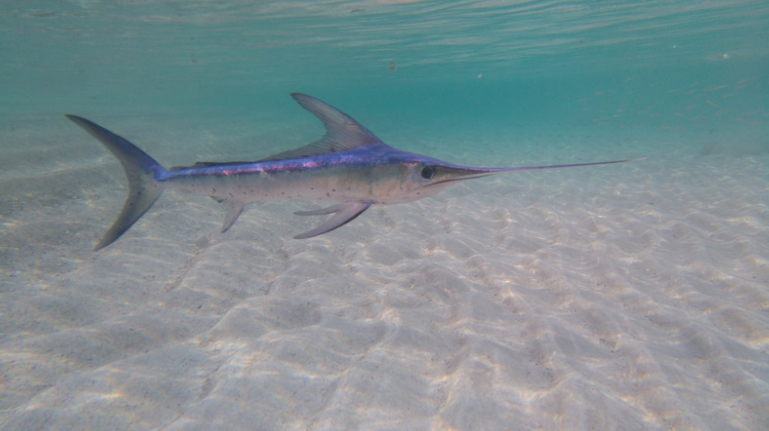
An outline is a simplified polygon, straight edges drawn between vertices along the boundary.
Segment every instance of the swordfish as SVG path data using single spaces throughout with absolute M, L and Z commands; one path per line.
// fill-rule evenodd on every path
M 135 223 L 157 200 L 166 187 L 210 196 L 228 207 L 221 232 L 226 232 L 235 222 L 248 202 L 297 199 L 335 202 L 327 208 L 295 212 L 299 216 L 332 215 L 318 226 L 294 237 L 300 239 L 318 236 L 338 228 L 353 220 L 373 205 L 387 205 L 411 202 L 432 196 L 459 182 L 501 173 L 611 164 L 639 160 L 635 159 L 543 166 L 487 168 L 456 165 L 418 154 L 402 151 L 387 145 L 353 118 L 328 104 L 305 94 L 293 93 L 292 98 L 322 121 L 327 132 L 321 139 L 299 148 L 287 151 L 253 162 L 198 162 L 191 166 L 166 169 L 145 152 L 124 138 L 82 117 L 65 115 L 72 121 L 102 143 L 121 163 L 128 181 L 128 196 L 120 214 L 94 249 L 99 250 L 113 243 Z

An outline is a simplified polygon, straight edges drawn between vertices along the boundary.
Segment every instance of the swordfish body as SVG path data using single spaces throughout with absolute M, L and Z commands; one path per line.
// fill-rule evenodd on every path
M 401 151 L 387 145 L 350 116 L 319 100 L 307 95 L 294 93 L 293 99 L 323 122 L 327 133 L 320 139 L 305 146 L 252 162 L 199 162 L 192 166 L 167 169 L 129 141 L 86 119 L 72 115 L 66 116 L 102 143 L 122 163 L 129 185 L 128 197 L 119 216 L 94 249 L 98 250 L 112 244 L 137 221 L 158 199 L 165 188 L 174 188 L 194 193 L 208 195 L 228 206 L 222 232 L 230 229 L 248 202 L 293 199 L 330 201 L 336 204 L 323 209 L 295 212 L 301 216 L 332 215 L 317 227 L 294 238 L 308 238 L 329 232 L 353 220 L 371 206 L 405 203 L 429 197 L 459 182 L 500 173 L 621 163 L 634 159 L 548 166 L 493 168 L 470 167 L 452 164 L 418 154 Z

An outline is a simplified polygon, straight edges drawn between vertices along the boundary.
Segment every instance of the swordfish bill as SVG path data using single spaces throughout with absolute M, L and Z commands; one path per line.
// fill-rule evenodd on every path
M 295 212 L 300 216 L 330 216 L 318 226 L 294 237 L 300 239 L 318 236 L 338 228 L 353 220 L 373 205 L 390 205 L 410 202 L 429 197 L 459 182 L 501 173 L 610 164 L 639 160 L 635 159 L 543 166 L 488 168 L 456 165 L 425 156 L 398 150 L 385 144 L 365 127 L 343 112 L 311 96 L 293 92 L 292 97 L 303 107 L 320 119 L 327 131 L 322 138 L 305 146 L 251 162 L 198 162 L 191 166 L 167 169 L 138 147 L 122 137 L 84 118 L 73 115 L 66 116 L 103 144 L 118 160 L 124 169 L 128 184 L 128 197 L 118 217 L 94 249 L 99 250 L 113 243 L 150 209 L 167 187 L 194 193 L 208 195 L 225 205 L 227 210 L 222 229 L 226 231 L 235 223 L 247 202 L 298 199 L 334 202 L 331 206 L 321 209 Z

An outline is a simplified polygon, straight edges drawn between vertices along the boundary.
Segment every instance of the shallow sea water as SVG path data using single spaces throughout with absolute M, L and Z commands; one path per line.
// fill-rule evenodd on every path
M 136 1 L 5 2 L 0 8 L 0 113 L 0 429 L 510 430 L 514 429 L 757 430 L 769 427 L 769 128 L 766 41 L 769 10 L 762 2 L 468 2 L 370 1 L 354 2 Z M 305 241 L 291 239 L 318 223 L 292 214 L 320 203 L 288 201 L 251 204 L 228 233 L 219 233 L 225 210 L 209 198 L 169 190 L 129 232 L 105 250 L 91 251 L 123 205 L 127 186 L 120 166 L 98 143 L 62 117 L 65 112 L 85 116 L 134 142 L 168 167 L 201 161 L 255 159 L 309 143 L 323 134 L 322 125 L 287 95 L 294 90 L 311 94 L 347 112 L 392 146 L 460 164 L 479 166 L 523 166 L 646 157 L 643 161 L 619 165 L 503 175 L 461 183 L 435 197 L 404 205 L 375 207 L 337 231 Z

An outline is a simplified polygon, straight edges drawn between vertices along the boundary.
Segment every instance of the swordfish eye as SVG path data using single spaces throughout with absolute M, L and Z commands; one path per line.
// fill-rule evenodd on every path
M 435 175 L 436 174 L 436 170 L 433 166 L 425 165 L 422 170 L 421 173 L 422 178 L 428 180 L 432 179 Z

